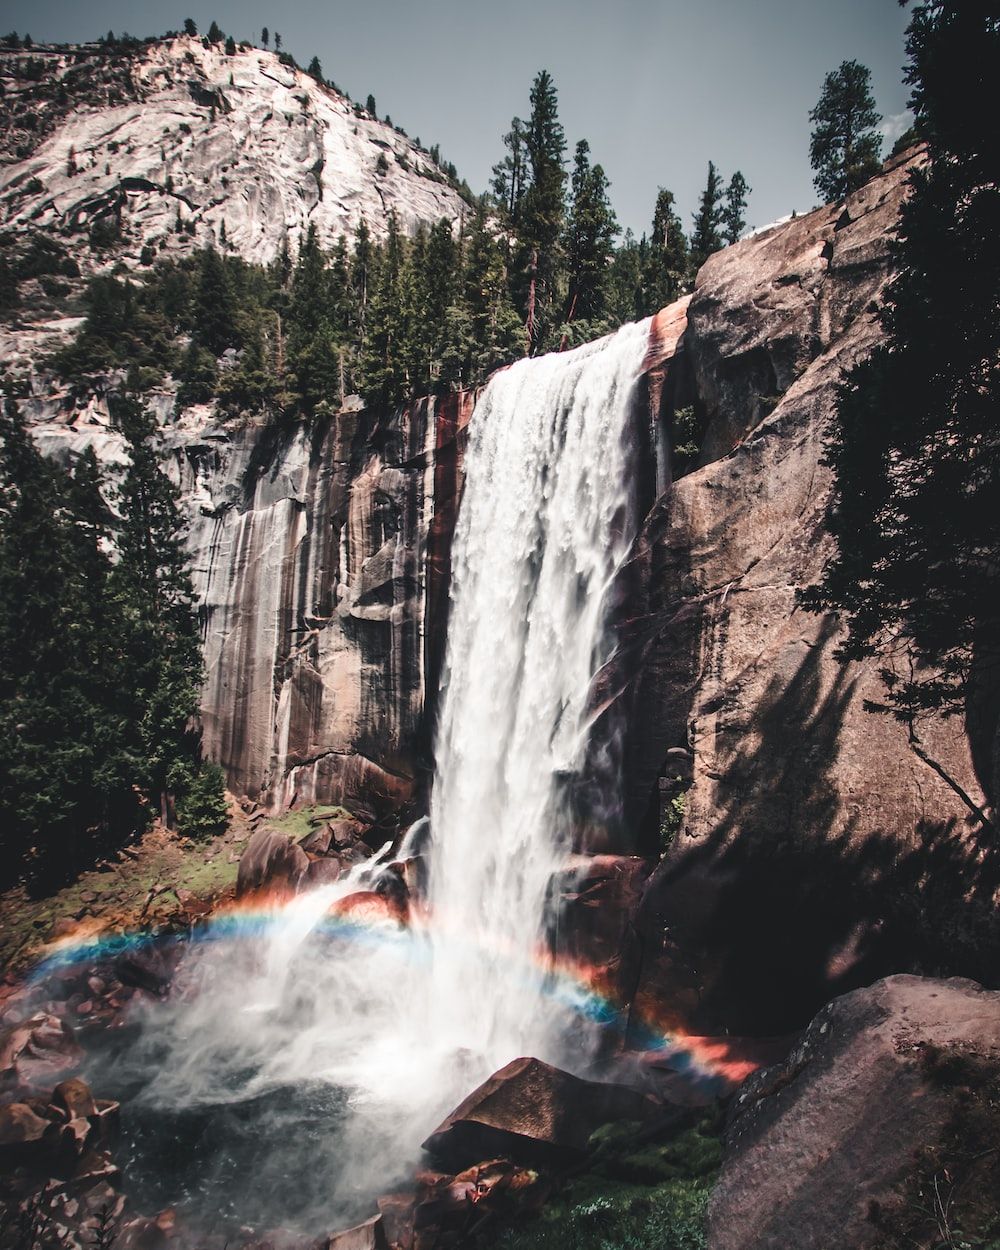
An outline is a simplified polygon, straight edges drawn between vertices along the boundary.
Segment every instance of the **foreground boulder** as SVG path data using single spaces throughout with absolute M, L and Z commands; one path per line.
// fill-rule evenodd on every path
M 1000 1215 L 1000 995 L 967 980 L 936 980 L 900 974 L 836 999 L 820 1012 L 786 1062 L 753 1075 L 736 1099 L 728 1128 L 722 1172 L 710 1204 L 710 1250 L 827 1250 L 833 1244 L 854 1250 L 956 1243 L 944 1237 L 938 1215 L 955 1231 L 959 1227 L 961 1202 L 992 1194 L 992 1219 Z M 942 1210 L 934 1210 L 934 1192 L 941 1193 Z M 978 1218 L 974 1210 L 964 1216 L 973 1222 Z M 964 1223 L 965 1235 L 978 1231 Z
M 260 829 L 251 837 L 240 860 L 237 879 L 237 898 L 258 893 L 294 894 L 309 869 L 310 863 L 307 855 L 292 838 L 273 829 Z
M 79 1063 L 82 1053 L 69 1026 L 55 1016 L 40 1012 L 23 1021 L 14 1024 L 0 1035 L 0 1087 L 7 1088 L 29 1087 L 51 1078 L 53 1074 Z
M 534 1058 L 519 1058 L 508 1064 L 471 1093 L 424 1142 L 424 1148 L 453 1168 L 467 1167 L 483 1159 L 501 1156 L 522 1164 L 557 1165 L 580 1157 L 586 1152 L 590 1135 L 601 1125 L 614 1120 L 645 1120 L 657 1109 L 653 1100 L 627 1087 L 583 1080 Z

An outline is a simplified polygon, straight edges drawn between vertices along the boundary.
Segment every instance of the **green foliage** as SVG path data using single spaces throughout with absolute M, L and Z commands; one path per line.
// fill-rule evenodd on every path
M 931 164 L 911 174 L 912 194 L 903 207 L 895 251 L 897 268 L 883 316 L 885 343 L 846 378 L 825 455 L 834 472 L 835 493 L 826 522 L 839 547 L 820 583 L 802 597 L 809 608 L 840 610 L 850 627 L 844 657 L 880 657 L 887 700 L 872 710 L 888 710 L 914 731 L 920 715 L 928 709 L 967 716 L 970 730 L 990 734 L 990 719 L 978 724 L 977 691 L 993 688 L 1000 626 L 1000 429 L 998 425 L 1000 338 L 997 298 L 1000 282 L 1000 144 L 990 118 L 991 83 L 1000 64 L 1000 31 L 991 5 L 942 1 L 917 6 L 908 31 L 908 80 L 918 127 L 928 142 Z
M 672 845 L 682 827 L 686 809 L 687 795 L 683 792 L 672 796 L 661 815 L 660 829 L 661 849 L 665 852 Z
M 523 133 L 527 182 L 517 206 L 517 249 L 514 259 L 514 297 L 525 321 L 528 341 L 537 349 L 546 345 L 558 320 L 562 293 L 563 257 L 562 239 L 565 216 L 565 134 L 558 117 L 557 92 L 550 73 L 542 69 L 535 79 L 530 93 L 531 113 Z
M 725 192 L 725 204 L 722 210 L 722 218 L 725 242 L 731 245 L 738 241 L 746 227 L 745 215 L 748 198 L 752 190 L 741 171 L 735 171 Z
M 674 195 L 668 190 L 660 188 L 657 196 L 650 238 L 641 267 L 642 281 L 642 311 L 644 315 L 651 315 L 676 300 L 682 292 L 688 277 L 690 266 L 688 247 L 679 218 L 674 210 Z
M 178 830 L 184 835 L 197 840 L 208 838 L 222 831 L 228 823 L 229 811 L 225 795 L 225 779 L 222 768 L 212 763 L 203 763 L 194 774 L 176 805 Z
M 699 453 L 702 434 L 702 422 L 694 406 L 685 406 L 674 411 L 672 423 L 672 472 L 675 479 L 696 466 Z
M 815 173 L 814 184 L 818 193 L 828 202 L 838 201 L 862 185 L 878 171 L 881 140 L 878 127 L 882 119 L 876 108 L 870 87 L 871 75 L 866 67 L 855 61 L 844 61 L 838 69 L 827 74 L 819 101 L 808 115 L 813 127 L 810 145 L 810 160 Z
M 548 1203 L 537 1218 L 521 1226 L 483 1235 L 477 1244 L 503 1250 L 640 1250 L 654 1245 L 659 1250 L 703 1250 L 707 1244 L 705 1229 L 708 1198 L 722 1156 L 716 1123 L 710 1117 L 698 1125 L 666 1140 L 644 1139 L 639 1125 L 626 1123 L 607 1124 L 591 1137 L 591 1157 L 586 1171 L 570 1180 Z
M 696 272 L 711 254 L 721 249 L 723 242 L 720 230 L 724 218 L 722 205 L 723 191 L 722 181 L 713 162 L 709 161 L 707 181 L 699 202 L 699 207 L 694 216 L 694 229 L 690 240 L 692 269 Z
M 34 878 L 72 872 L 103 846 L 118 844 L 146 824 L 151 802 L 168 811 L 172 794 L 182 792 L 197 773 L 198 743 L 189 726 L 197 707 L 201 670 L 198 630 L 173 487 L 158 467 L 151 443 L 152 423 L 134 399 L 112 399 L 112 417 L 124 440 L 128 461 L 116 486 L 105 485 L 92 452 L 82 455 L 68 472 L 45 460 L 33 445 L 14 401 L 6 401 L 0 424 L 0 647 L 5 658 L 0 674 L 0 833 L 4 884 L 23 872 Z
M 207 37 L 210 44 L 215 44 L 223 41 L 225 37 L 224 33 L 215 20 L 213 20 L 210 25 Z
M 608 181 L 600 165 L 590 165 L 588 141 L 580 140 L 577 145 L 571 185 L 572 197 L 564 243 L 568 272 L 567 320 L 602 318 L 607 312 L 609 268 L 618 226 L 608 198 Z

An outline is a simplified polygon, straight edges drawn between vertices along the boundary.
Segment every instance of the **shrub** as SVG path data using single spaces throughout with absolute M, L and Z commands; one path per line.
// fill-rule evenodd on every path
M 176 807 L 179 831 L 186 836 L 196 840 L 210 837 L 222 831 L 229 821 L 229 810 L 225 795 L 225 781 L 223 771 L 219 765 L 207 762 L 202 764 L 178 802 Z

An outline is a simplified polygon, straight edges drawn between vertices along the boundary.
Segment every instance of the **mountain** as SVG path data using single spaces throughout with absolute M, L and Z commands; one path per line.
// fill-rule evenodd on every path
M 43 234 L 64 243 L 84 272 L 139 264 L 145 246 L 166 257 L 214 243 L 259 264 L 272 261 L 286 244 L 293 253 L 308 227 L 315 226 L 321 244 L 329 247 L 364 221 L 375 238 L 384 237 L 391 212 L 405 233 L 444 217 L 455 223 L 467 209 L 447 174 L 415 142 L 275 53 L 244 46 L 227 55 L 224 44 L 178 35 L 131 46 L 97 44 L 0 50 L 0 230 Z

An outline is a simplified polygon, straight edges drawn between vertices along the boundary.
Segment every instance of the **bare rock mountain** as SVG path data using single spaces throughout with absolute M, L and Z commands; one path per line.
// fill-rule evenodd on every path
M 376 237 L 384 237 L 391 212 L 409 234 L 422 222 L 459 219 L 464 202 L 429 155 L 393 128 L 273 53 L 246 46 L 227 56 L 223 45 L 181 35 L 125 50 L 93 45 L 75 48 L 38 48 L 0 53 L 0 117 L 5 134 L 0 169 L 0 229 L 43 233 L 71 242 L 74 257 L 85 271 L 118 262 L 138 263 L 144 247 L 167 255 L 210 244 L 225 245 L 249 261 L 268 263 L 288 244 L 291 252 L 311 224 L 326 247 L 364 221 Z

